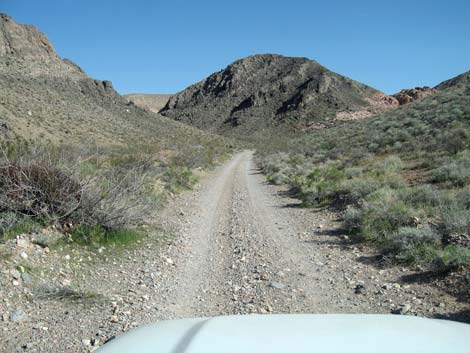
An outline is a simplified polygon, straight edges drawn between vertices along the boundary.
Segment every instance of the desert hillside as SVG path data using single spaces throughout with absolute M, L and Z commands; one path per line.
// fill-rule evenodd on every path
M 296 58 L 270 54 L 251 56 L 237 61 L 220 71 L 174 95 L 160 112 L 164 115 L 206 130 L 215 131 L 246 138 L 262 130 L 285 131 L 291 128 L 295 131 L 306 131 L 331 125 L 340 120 L 355 120 L 369 117 L 378 112 L 398 106 L 395 98 L 388 96 L 370 87 L 330 71 L 315 61 L 304 58 Z
M 76 64 L 69 60 L 60 58 L 45 35 L 33 26 L 16 23 L 9 15 L 1 14 L 0 20 L 0 132 L 5 136 L 19 136 L 26 139 L 48 141 L 58 144 L 66 142 L 81 145 L 91 143 L 107 146 L 114 145 L 125 146 L 129 144 L 148 145 L 158 145 L 162 148 L 173 148 L 179 143 L 187 145 L 200 145 L 210 141 L 216 142 L 221 140 L 169 119 L 146 111 L 130 102 L 115 91 L 110 81 L 102 81 L 91 78 Z

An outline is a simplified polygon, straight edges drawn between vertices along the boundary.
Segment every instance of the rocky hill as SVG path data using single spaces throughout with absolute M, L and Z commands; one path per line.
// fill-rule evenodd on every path
M 152 112 L 157 113 L 166 105 L 171 96 L 170 94 L 127 94 L 123 95 L 129 102 L 133 102 L 136 105 L 144 109 Z
M 209 141 L 220 141 L 220 139 L 156 114 L 145 111 L 121 96 L 114 90 L 111 81 L 102 81 L 91 78 L 77 65 L 69 60 L 60 58 L 45 35 L 32 25 L 19 24 L 6 14 L 0 14 L 0 136 L 18 136 L 28 139 L 56 143 L 87 144 L 91 142 L 100 145 L 121 145 L 146 144 L 166 148 L 177 149 L 179 144 L 200 146 Z
M 320 128 L 332 124 L 337 120 L 363 119 L 383 110 L 398 106 L 397 100 L 370 87 L 330 71 L 315 61 L 304 58 L 285 57 L 280 55 L 267 54 L 252 56 L 236 61 L 224 69 L 211 75 L 204 80 L 191 86 L 172 97 L 160 112 L 161 114 L 206 130 L 232 134 L 245 137 L 261 130 L 283 125 L 282 131 L 291 126 L 295 131 Z

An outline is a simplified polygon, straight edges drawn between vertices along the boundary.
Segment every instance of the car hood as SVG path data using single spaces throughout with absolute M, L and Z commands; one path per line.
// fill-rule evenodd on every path
M 166 321 L 141 327 L 109 342 L 96 352 L 103 353 L 220 353 L 301 352 L 310 353 L 314 352 L 381 353 L 404 353 L 409 352 L 442 353 L 446 352 L 459 353 L 470 353 L 470 325 L 450 321 L 393 315 L 307 315 L 255 315 L 189 319 Z

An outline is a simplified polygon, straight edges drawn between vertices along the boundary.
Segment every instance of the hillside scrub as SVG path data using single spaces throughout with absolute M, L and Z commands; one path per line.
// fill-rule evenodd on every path
M 259 157 L 261 166 L 271 183 L 288 185 L 292 193 L 301 199 L 304 207 L 327 207 L 336 209 L 343 215 L 344 227 L 356 241 L 364 241 L 375 245 L 385 254 L 400 262 L 440 271 L 462 266 L 470 266 L 470 90 L 466 85 L 457 85 L 426 98 L 362 122 L 344 123 L 335 127 L 313 132 L 290 142 L 286 152 L 262 153 Z

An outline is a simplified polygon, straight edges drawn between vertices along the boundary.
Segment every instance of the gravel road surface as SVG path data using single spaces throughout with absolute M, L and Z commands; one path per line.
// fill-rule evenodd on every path
M 2 260 L 0 279 L 0 352 L 91 352 L 111 338 L 142 324 L 167 319 L 235 314 L 264 313 L 389 313 L 452 318 L 469 312 L 468 306 L 432 284 L 404 280 L 415 276 L 411 270 L 380 263 L 373 250 L 353 244 L 341 230 L 335 213 L 322 210 L 303 209 L 280 188 L 267 184 L 254 163 L 252 151 L 236 154 L 230 161 L 204 176 L 195 190 L 179 195 L 160 213 L 156 221 L 161 230 L 128 249 L 117 251 L 102 249 L 95 251 L 64 247 L 48 251 L 28 243 L 27 236 L 4 246 L 12 255 Z M 18 266 L 25 263 L 31 265 L 31 277 L 15 279 Z

